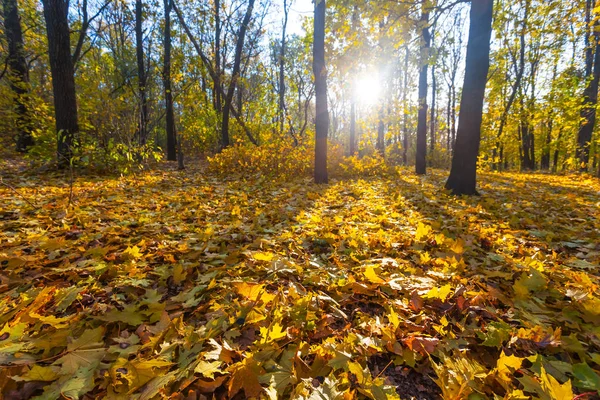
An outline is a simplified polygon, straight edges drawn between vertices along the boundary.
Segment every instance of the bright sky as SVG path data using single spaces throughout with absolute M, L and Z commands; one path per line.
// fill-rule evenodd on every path
M 292 0 L 292 3 L 289 16 L 288 26 L 287 30 L 289 34 L 299 34 L 303 33 L 302 27 L 302 23 L 303 17 L 312 16 L 313 12 L 313 5 L 312 0 Z M 276 0 L 276 3 L 283 5 L 283 0 Z M 280 16 L 283 17 L 283 14 Z

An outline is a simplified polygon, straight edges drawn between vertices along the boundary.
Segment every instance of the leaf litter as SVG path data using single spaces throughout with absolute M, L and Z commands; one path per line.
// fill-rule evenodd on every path
M 226 180 L 198 170 L 184 172 L 158 171 L 114 179 L 81 177 L 75 182 L 75 207 L 65 210 L 69 190 L 60 176 L 48 174 L 12 182 L 24 198 L 0 188 L 0 293 L 0 388 L 7 398 L 198 399 L 202 398 L 387 399 L 533 398 L 554 399 L 591 398 L 600 396 L 600 184 L 585 177 L 488 173 L 481 176 L 481 198 L 451 197 L 441 189 L 445 177 L 440 171 L 421 178 L 401 169 L 381 176 L 336 181 L 319 187 L 304 179 L 276 183 L 257 176 Z M 35 199 L 36 209 L 23 199 Z

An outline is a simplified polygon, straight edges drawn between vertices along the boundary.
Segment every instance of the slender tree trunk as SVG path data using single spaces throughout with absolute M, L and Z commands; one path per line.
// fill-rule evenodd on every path
M 21 21 L 19 13 L 17 0 L 3 0 L 4 27 L 8 48 L 8 53 L 6 61 L 7 65 L 8 78 L 11 89 L 15 95 L 16 127 L 17 127 L 16 146 L 16 150 L 20 152 L 27 152 L 28 148 L 34 144 L 33 137 L 31 131 L 31 117 L 28 108 L 28 99 L 30 91 L 29 82 L 29 72 L 25 55 Z
M 409 134 L 408 129 L 408 79 L 409 73 L 408 74 L 409 59 L 409 49 L 408 45 L 405 45 L 404 71 L 403 88 L 402 100 L 403 104 L 403 151 L 402 155 L 403 163 L 406 166 L 408 163 L 408 145 L 409 141 L 408 134 Z
M 422 32 L 420 55 L 420 66 L 419 81 L 418 98 L 419 104 L 417 130 L 417 138 L 416 161 L 415 170 L 417 175 L 422 175 L 426 174 L 427 138 L 427 97 L 428 85 L 427 80 L 429 56 L 430 45 L 431 39 L 428 26 L 429 22 L 429 11 L 426 7 L 426 0 L 422 4 L 422 12 L 420 21 Z
M 470 195 L 477 194 L 476 187 L 476 175 L 481 135 L 481 127 L 485 90 L 489 65 L 490 39 L 492 30 L 493 0 L 472 0 L 470 14 L 469 38 L 468 39 L 464 82 L 461 102 L 457 140 L 452 162 L 451 172 L 445 187 L 456 195 Z
M 594 23 L 593 35 L 595 46 L 590 43 L 589 37 L 586 41 L 586 77 L 589 81 L 583 93 L 584 105 L 580 113 L 582 121 L 578 132 L 577 143 L 576 156 L 580 164 L 580 171 L 584 172 L 588 170 L 588 166 L 590 153 L 590 146 L 596 119 L 596 106 L 598 98 L 598 92 L 600 76 L 600 32 L 597 31 L 600 29 L 600 21 Z M 586 19 L 589 23 L 592 2 L 588 0 L 586 10 Z M 592 58 L 592 51 L 596 52 Z
M 356 103 L 354 99 L 354 94 L 353 92 L 350 107 L 350 122 L 349 153 L 352 157 L 356 152 Z
M 556 146 L 554 151 L 553 162 L 552 170 L 553 172 L 557 172 L 558 171 L 558 167 L 560 150 L 560 141 L 562 137 L 562 128 L 561 128 L 558 133 Z
M 171 11 L 172 5 L 171 0 L 164 0 L 165 25 L 164 30 L 164 47 L 163 84 L 165 93 L 166 113 L 167 158 L 168 161 L 177 161 L 177 141 L 175 127 L 171 74 Z
M 521 84 L 525 68 L 525 54 L 526 44 L 525 37 L 528 27 L 528 23 L 530 0 L 525 0 L 524 15 L 522 23 L 522 26 L 519 37 L 520 41 L 520 46 L 518 66 L 516 66 L 516 75 L 514 84 L 512 86 L 511 92 L 505 108 L 500 119 L 498 132 L 496 138 L 496 145 L 494 148 L 492 157 L 494 161 L 496 170 L 500 170 L 502 167 L 502 156 L 498 157 L 498 161 L 496 162 L 498 151 L 500 151 L 503 146 L 501 142 L 504 129 L 507 121 L 508 115 L 515 100 L 517 95 L 521 88 Z
M 68 21 L 68 10 L 69 2 L 65 0 L 42 0 L 48 40 L 48 50 L 52 79 L 57 137 L 57 161 L 59 169 L 66 168 L 71 164 L 76 137 L 79 131 L 77 112 L 76 88 L 74 78 L 74 68 L 70 45 L 70 31 Z
M 142 4 L 142 0 L 136 0 L 135 5 L 135 18 L 136 52 L 138 75 L 138 88 L 140 100 L 140 111 L 138 127 L 138 137 L 140 145 L 145 145 L 147 141 L 147 127 L 148 115 L 147 92 L 147 81 L 144 58 L 143 37 L 143 31 L 142 27 L 143 21 Z
M 247 9 L 243 20 L 238 32 L 233 66 L 231 80 L 225 98 L 225 102 L 223 112 L 221 131 L 221 145 L 223 149 L 230 145 L 229 130 L 229 122 L 231 105 L 240 72 L 241 60 L 246 33 L 251 19 L 255 0 L 249 0 Z
M 378 130 L 376 147 L 378 152 L 382 157 L 385 156 L 385 135 L 384 112 L 384 107 L 383 102 L 380 105 L 378 113 Z
M 215 78 L 213 83 L 214 89 L 214 106 L 215 110 L 219 115 L 222 111 L 221 98 L 221 62 L 220 64 L 221 56 L 221 32 L 220 9 L 220 0 L 214 0 L 215 12 L 215 34 L 214 38 L 215 44 L 214 43 L 215 61 Z
M 436 134 L 436 101 L 437 91 L 436 70 L 436 66 L 434 62 L 431 69 L 432 82 L 430 118 L 430 153 L 432 156 L 435 150 Z M 431 36 L 432 48 L 435 46 L 433 44 L 435 39 L 435 30 L 433 27 Z
M 279 62 L 279 103 L 278 105 L 279 109 L 280 135 L 283 135 L 284 130 L 285 118 L 285 94 L 286 90 L 285 83 L 285 64 L 286 42 L 286 31 L 288 20 L 288 16 L 289 10 L 287 4 L 287 0 L 283 0 L 284 15 L 284 19 L 282 29 L 281 49 L 280 53 Z
M 315 183 L 328 183 L 327 162 L 327 144 L 329 117 L 327 99 L 327 74 L 325 58 L 325 28 L 326 6 L 326 0 L 315 0 L 314 11 L 314 27 L 313 50 L 313 73 L 315 78 L 316 110 L 315 132 L 316 136 L 315 151 L 315 166 L 314 175 Z

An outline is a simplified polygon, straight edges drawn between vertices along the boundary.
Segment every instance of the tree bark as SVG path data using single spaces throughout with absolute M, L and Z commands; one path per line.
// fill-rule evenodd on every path
M 430 154 L 433 155 L 435 149 L 436 133 L 436 103 L 437 87 L 436 72 L 435 63 L 433 63 L 431 70 L 432 82 L 430 118 Z M 434 47 L 435 33 L 435 28 L 432 28 L 431 39 L 432 47 Z
M 420 21 L 422 32 L 420 55 L 420 66 L 418 96 L 419 106 L 417 128 L 417 142 L 415 170 L 417 175 L 422 175 L 426 174 L 427 138 L 427 98 L 428 84 L 427 79 L 430 44 L 431 39 L 428 27 L 429 21 L 429 10 L 426 9 L 426 0 L 422 4 L 422 12 Z
M 404 74 L 402 99 L 403 105 L 403 150 L 402 157 L 405 167 L 408 163 L 408 146 L 409 142 L 408 133 L 409 135 L 408 128 L 408 80 L 409 72 L 408 74 L 409 58 L 409 46 L 405 44 Z
M 481 134 L 481 127 L 485 90 L 489 65 L 490 39 L 492 30 L 493 0 L 472 0 L 470 14 L 470 24 L 466 58 L 465 75 L 462 95 L 456 144 L 453 157 L 450 175 L 445 187 L 456 195 L 470 195 L 477 194 L 476 185 L 477 157 L 478 159 Z
M 57 163 L 59 168 L 66 168 L 71 164 L 76 137 L 79 131 L 77 112 L 76 90 L 74 78 L 74 68 L 70 45 L 70 31 L 68 21 L 68 12 L 69 4 L 68 0 L 42 0 L 48 40 L 48 49 L 51 71 L 53 90 L 57 137 Z
M 167 156 L 167 161 L 177 161 L 177 142 L 174 117 L 173 100 L 171 74 L 171 16 L 170 16 L 172 5 L 171 0 L 164 0 L 165 25 L 164 32 L 164 39 L 163 82 L 165 97 L 166 116 Z
M 27 152 L 28 148 L 34 144 L 33 137 L 31 131 L 31 117 L 27 103 L 30 91 L 29 80 L 29 71 L 25 55 L 21 21 L 19 13 L 17 0 L 3 0 L 4 27 L 8 48 L 8 53 L 6 62 L 9 84 L 15 96 L 16 126 L 17 130 L 16 141 L 16 150 L 20 152 Z
M 136 53 L 138 76 L 138 86 L 140 106 L 140 112 L 138 126 L 138 139 L 140 145 L 145 145 L 147 141 L 148 110 L 147 97 L 147 81 L 144 56 L 143 39 L 143 28 L 142 30 L 143 19 L 142 0 L 136 0 L 135 5 L 135 19 Z
M 221 32 L 220 9 L 220 0 L 215 0 L 215 39 L 214 37 L 215 43 L 214 47 L 215 57 L 215 78 L 213 83 L 214 87 L 214 106 L 215 110 L 218 114 L 222 113 L 221 96 L 221 66 L 220 62 L 221 56 Z
M 578 132 L 577 141 L 576 156 L 580 164 L 580 171 L 584 172 L 588 170 L 588 166 L 590 153 L 590 146 L 596 119 L 596 106 L 598 98 L 598 92 L 600 76 L 600 32 L 597 31 L 600 29 L 600 22 L 596 20 L 593 31 L 594 45 L 591 44 L 589 38 L 590 32 L 587 33 L 588 37 L 586 40 L 586 76 L 588 83 L 584 91 L 583 96 L 584 104 L 580 114 L 582 121 Z M 586 1 L 586 20 L 589 22 L 592 4 L 590 0 Z M 596 52 L 592 58 L 592 51 Z
M 280 128 L 279 126 L 280 135 L 283 135 L 285 119 L 285 94 L 286 90 L 285 83 L 285 64 L 286 42 L 286 31 L 288 20 L 288 16 L 289 10 L 287 4 L 287 0 L 283 0 L 284 15 L 284 19 L 282 29 L 281 47 L 280 51 L 279 64 L 279 102 L 278 106 L 279 110 L 279 118 Z
M 502 168 L 503 146 L 501 141 L 503 132 L 507 121 L 508 115 L 515 100 L 518 92 L 520 90 L 525 68 L 525 45 L 526 47 L 525 35 L 527 31 L 530 2 L 526 0 L 524 10 L 524 15 L 522 23 L 522 28 L 519 35 L 520 45 L 518 65 L 515 65 L 516 71 L 515 83 L 512 86 L 510 95 L 500 120 L 498 132 L 496 138 L 496 145 L 493 150 L 492 158 L 494 161 L 494 169 L 499 170 Z M 513 63 L 518 63 L 515 59 Z
M 314 11 L 313 63 L 313 73 L 315 78 L 316 108 L 315 135 L 316 135 L 315 150 L 315 166 L 314 175 L 315 183 L 328 183 L 327 162 L 327 144 L 329 117 L 327 99 L 327 73 L 325 59 L 325 48 L 324 44 L 325 32 L 326 0 L 315 0 Z
M 235 53 L 231 79 L 225 98 L 225 103 L 222 116 L 221 137 L 221 147 L 225 148 L 230 145 L 229 130 L 229 121 L 231 105 L 237 82 L 239 78 L 242 53 L 247 29 L 252 15 L 255 0 L 249 0 L 247 9 L 243 20 L 238 31 Z

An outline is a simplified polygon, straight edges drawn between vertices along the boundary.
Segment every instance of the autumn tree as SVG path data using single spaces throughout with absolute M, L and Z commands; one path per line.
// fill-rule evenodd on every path
M 471 195 L 476 194 L 476 181 L 477 163 L 481 134 L 481 127 L 485 90 L 489 66 L 490 39 L 492 30 L 493 0 L 472 0 L 471 5 L 469 31 L 465 70 L 465 75 L 462 93 L 456 145 L 454 152 L 450 174 L 445 186 L 448 190 L 457 195 Z

